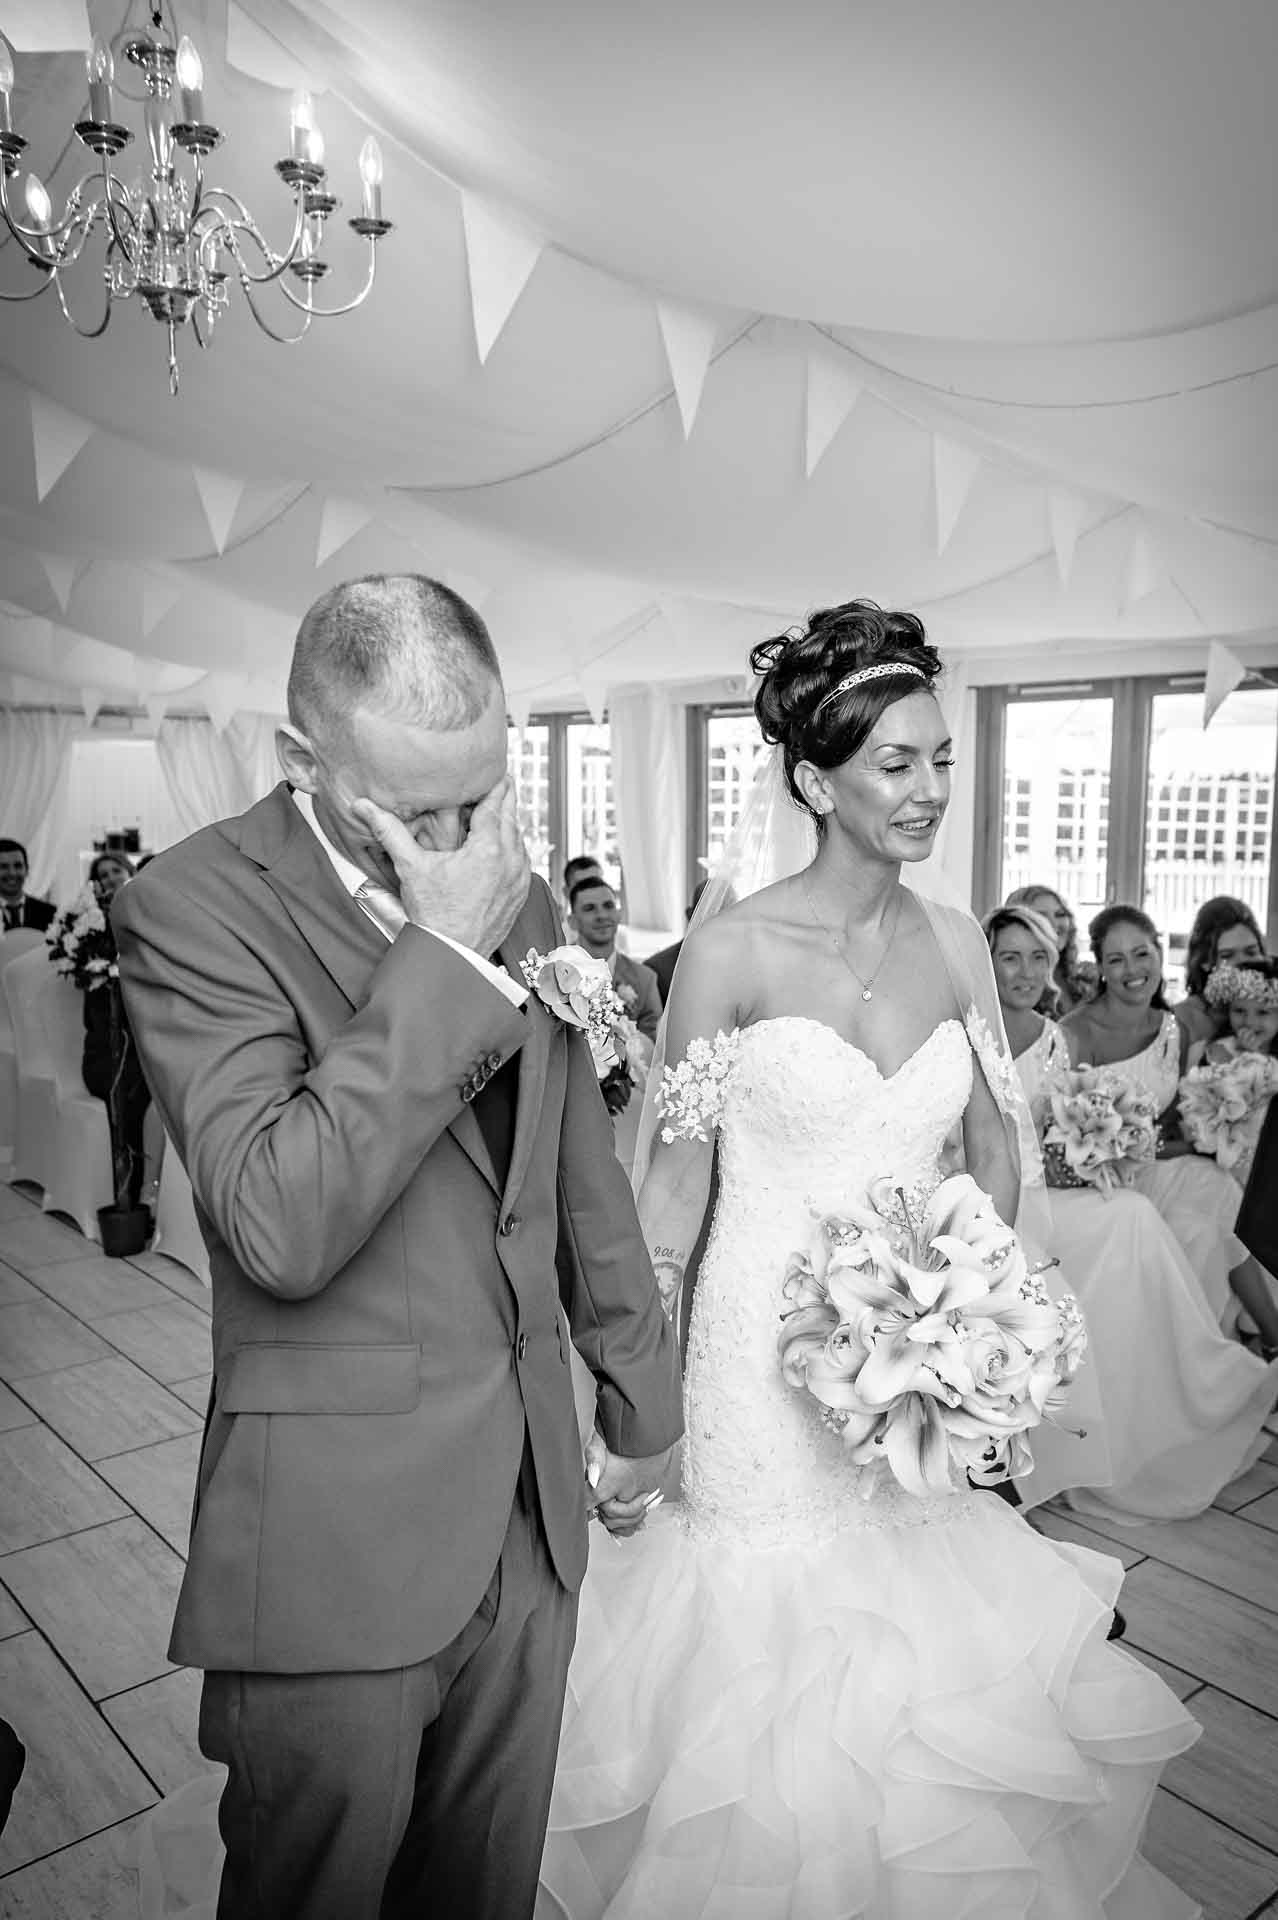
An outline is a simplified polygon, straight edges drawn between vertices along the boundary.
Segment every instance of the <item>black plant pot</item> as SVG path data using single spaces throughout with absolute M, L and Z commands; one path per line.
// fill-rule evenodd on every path
M 124 1258 L 144 1251 L 151 1231 L 151 1210 L 145 1206 L 127 1207 L 109 1206 L 97 1210 L 103 1254 L 113 1258 Z

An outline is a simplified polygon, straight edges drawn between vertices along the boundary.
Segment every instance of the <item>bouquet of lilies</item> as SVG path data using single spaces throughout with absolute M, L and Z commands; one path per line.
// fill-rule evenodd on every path
M 1185 1135 L 1199 1152 L 1214 1157 L 1218 1165 L 1245 1183 L 1269 1100 L 1278 1089 L 1278 1059 L 1255 1051 L 1237 1051 L 1190 1069 L 1179 1084 L 1179 1108 Z
M 885 1471 L 917 1498 L 948 1494 L 969 1484 L 989 1485 L 1033 1470 L 1027 1430 L 1060 1413 L 1086 1347 L 1086 1330 L 1073 1295 L 1053 1302 L 1040 1276 L 1046 1268 L 1029 1269 L 1020 1242 L 970 1176 L 963 1174 L 944 1181 L 916 1220 L 901 1189 L 885 1179 L 872 1183 L 866 1204 L 819 1220 L 813 1248 L 793 1253 L 787 1266 L 779 1350 L 784 1378 L 814 1397 L 865 1473 L 861 1487 L 867 1498 Z
M 1048 1185 L 1069 1186 L 1095 1185 L 1103 1194 L 1116 1185 L 1129 1185 L 1137 1169 L 1154 1158 L 1158 1143 L 1158 1110 L 1154 1098 L 1144 1089 L 1130 1085 L 1110 1069 L 1081 1066 L 1053 1076 L 1044 1089 L 1046 1121 L 1042 1138 Z
M 70 978 L 79 991 L 89 991 L 99 989 L 118 977 L 118 964 L 114 939 L 104 914 L 92 895 L 86 893 L 57 917 L 45 935 L 50 961 L 58 972 Z

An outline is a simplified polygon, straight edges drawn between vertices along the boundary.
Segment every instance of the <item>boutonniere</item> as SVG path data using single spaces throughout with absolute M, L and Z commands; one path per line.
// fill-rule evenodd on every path
M 638 994 L 634 987 L 628 983 L 614 981 L 614 987 L 623 1007 L 627 1013 L 633 1013 L 638 1004 Z
M 624 1011 L 616 993 L 608 965 L 578 946 L 564 945 L 543 956 L 531 948 L 520 967 L 525 981 L 549 1012 L 565 1024 L 583 1031 L 589 1040 L 597 1074 L 603 1077 L 617 1062 L 613 1033 L 618 1016 Z

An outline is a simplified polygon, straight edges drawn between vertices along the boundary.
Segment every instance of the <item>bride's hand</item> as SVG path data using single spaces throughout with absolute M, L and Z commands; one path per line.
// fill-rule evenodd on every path
M 613 1454 L 596 1430 L 591 1433 L 585 1447 L 585 1469 L 592 1509 L 608 1531 L 618 1537 L 625 1537 L 639 1530 L 648 1514 L 662 1499 L 661 1482 L 669 1467 L 673 1448 L 653 1456 L 633 1458 Z

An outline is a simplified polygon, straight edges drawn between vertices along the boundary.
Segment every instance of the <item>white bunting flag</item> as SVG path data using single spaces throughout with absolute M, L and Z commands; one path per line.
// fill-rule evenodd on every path
M 1214 639 L 1209 645 L 1205 684 L 1202 726 L 1206 729 L 1225 700 L 1247 678 L 1248 668 L 1229 647 Z
M 143 702 L 144 708 L 151 722 L 157 726 L 165 719 L 170 701 L 170 696 L 162 692 L 152 692 L 145 696 Z
M 38 558 L 61 610 L 65 614 L 68 610 L 71 596 L 80 568 L 80 563 L 70 556 L 40 552 Z
M 193 475 L 213 540 L 219 554 L 223 553 L 245 486 L 244 479 L 203 468 L 192 468 Z
M 575 678 L 577 686 L 590 717 L 595 724 L 601 724 L 604 720 L 607 706 L 608 682 L 604 676 L 589 665 L 575 668 Z
M 168 581 L 152 576 L 143 578 L 141 594 L 141 625 L 143 637 L 149 637 L 158 625 L 178 603 L 181 597 L 180 589 Z
M 21 53 L 83 51 L 91 42 L 93 30 L 90 24 L 86 0 L 5 0 L 0 7 L 0 26 L 14 51 Z
M 937 549 L 938 555 L 945 551 L 964 506 L 981 462 L 981 455 L 973 450 L 938 434 L 933 434 L 933 458 Z
M 690 437 L 699 407 L 703 388 L 718 330 L 718 321 L 705 311 L 662 300 L 657 302 L 657 314 L 686 439 Z
M 1068 585 L 1072 569 L 1076 546 L 1088 516 L 1088 504 L 1082 496 L 1062 487 L 1050 487 L 1047 493 L 1047 514 L 1060 582 L 1064 586 Z
M 1138 515 L 1125 559 L 1120 596 L 1120 611 L 1125 613 L 1134 605 L 1153 594 L 1164 581 L 1165 571 L 1158 553 L 1142 519 Z
M 95 687 L 84 686 L 79 689 L 80 704 L 87 726 L 92 727 L 104 700 L 103 690 Z
M 41 395 L 32 392 L 30 399 L 34 456 L 38 500 L 43 501 L 94 432 L 93 424 Z
M 509 723 L 522 734 L 528 726 L 531 714 L 532 690 L 520 689 L 507 689 L 507 711 Z
M 315 565 L 321 566 L 368 525 L 374 517 L 372 509 L 354 500 L 330 497 L 325 499 L 321 514 Z
M 219 673 L 209 673 L 191 691 L 204 706 L 207 715 L 218 733 L 223 733 L 242 705 L 240 681 L 234 677 Z
M 805 445 L 805 474 L 810 478 L 820 460 L 855 406 L 864 384 L 853 363 L 845 357 L 836 357 L 832 353 L 810 349 L 807 358 Z
M 530 228 L 483 197 L 464 191 L 461 196 L 474 328 L 479 359 L 484 363 L 529 279 L 544 246 L 544 240 Z

